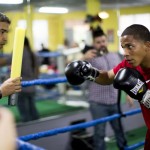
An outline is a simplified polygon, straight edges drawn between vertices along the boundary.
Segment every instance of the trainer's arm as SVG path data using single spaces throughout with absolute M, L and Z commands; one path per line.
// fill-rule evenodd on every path
M 1 107 L 0 110 L 0 138 L 1 136 L 0 145 L 0 150 L 16 150 L 16 139 L 17 135 L 16 126 L 13 114 L 12 115 L 11 111 L 5 108 Z
M 108 85 L 112 84 L 115 76 L 113 69 L 109 71 L 104 71 L 100 70 L 99 72 L 100 72 L 99 76 L 96 78 L 95 82 L 102 85 Z

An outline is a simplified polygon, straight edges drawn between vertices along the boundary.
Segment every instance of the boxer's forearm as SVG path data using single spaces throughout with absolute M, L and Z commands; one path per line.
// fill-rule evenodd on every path
M 115 76 L 113 72 L 113 70 L 107 71 L 100 70 L 99 72 L 100 72 L 99 76 L 96 78 L 95 82 L 102 85 L 109 85 L 113 83 L 114 76 Z

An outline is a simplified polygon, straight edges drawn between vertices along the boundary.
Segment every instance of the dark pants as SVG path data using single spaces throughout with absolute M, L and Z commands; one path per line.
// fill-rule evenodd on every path
M 90 108 L 93 119 L 96 119 L 112 115 L 118 113 L 118 108 L 117 104 L 111 105 L 105 105 L 92 102 L 90 102 Z M 106 147 L 104 139 L 105 135 L 105 133 L 106 123 L 102 123 L 97 125 L 94 127 L 94 150 L 106 150 Z M 117 146 L 118 146 L 120 150 L 123 150 L 127 143 L 124 135 L 123 130 L 120 119 L 115 119 L 111 121 L 110 120 L 110 124 L 115 134 L 115 137 L 117 142 Z
M 20 113 L 22 121 L 24 122 L 38 119 L 39 117 L 38 112 L 36 108 L 34 100 L 34 95 L 36 94 L 32 93 L 24 93 L 22 92 L 18 94 L 18 102 L 17 106 L 18 104 L 18 109 Z

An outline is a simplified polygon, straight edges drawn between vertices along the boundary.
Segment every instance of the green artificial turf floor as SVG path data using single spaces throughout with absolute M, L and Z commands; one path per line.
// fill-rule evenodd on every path
M 84 109 L 83 107 L 78 107 L 68 106 L 63 104 L 59 104 L 56 100 L 44 100 L 42 101 L 36 101 L 36 106 L 40 116 L 40 118 L 47 117 L 51 116 L 58 115 L 65 113 L 71 112 Z M 20 116 L 18 110 L 16 106 L 8 106 L 7 104 L 7 100 L 8 98 L 7 97 L 3 98 L 0 102 L 0 105 L 4 105 L 10 109 L 14 115 L 16 119 L 16 122 L 20 122 Z
M 147 127 L 140 127 L 142 128 L 135 129 L 131 131 L 127 132 L 126 131 L 126 136 L 128 144 L 128 146 L 129 146 L 133 145 L 142 141 L 144 141 L 147 129 L 145 128 Z M 107 142 L 107 150 L 118 150 L 117 145 L 116 147 L 116 142 L 114 137 L 113 136 L 109 142 Z M 142 145 L 141 147 L 134 149 L 136 150 L 140 150 L 144 147 Z

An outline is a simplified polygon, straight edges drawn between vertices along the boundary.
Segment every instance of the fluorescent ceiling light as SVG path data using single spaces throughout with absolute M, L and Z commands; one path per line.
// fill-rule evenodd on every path
M 23 0 L 0 0 L 0 4 L 19 4 L 23 3 Z
M 107 12 L 103 11 L 99 13 L 98 16 L 103 19 L 106 19 L 110 16 L 109 15 Z
M 46 13 L 54 13 L 59 14 L 68 13 L 69 10 L 67 8 L 59 7 L 41 7 L 40 9 L 39 7 L 39 12 Z

